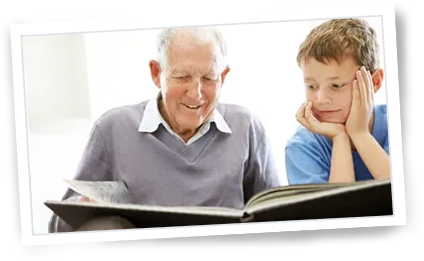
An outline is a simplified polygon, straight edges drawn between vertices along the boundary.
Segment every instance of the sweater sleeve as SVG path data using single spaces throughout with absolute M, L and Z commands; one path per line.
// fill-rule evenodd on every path
M 111 180 L 111 171 L 108 152 L 97 125 L 95 125 L 92 130 L 81 160 L 74 178 L 75 180 L 98 181 L 104 181 Z M 61 219 L 54 214 L 53 214 L 50 220 L 48 228 L 50 233 L 61 232 L 72 232 L 74 229 Z M 68 201 L 75 201 L 79 199 L 80 195 L 70 189 L 68 189 L 61 200 Z
M 249 151 L 248 162 L 247 160 L 244 176 L 244 196 L 245 204 L 254 195 L 265 190 L 282 185 L 278 170 L 276 165 L 274 156 L 272 152 L 270 141 L 263 126 L 257 118 L 253 118 L 249 135 Z

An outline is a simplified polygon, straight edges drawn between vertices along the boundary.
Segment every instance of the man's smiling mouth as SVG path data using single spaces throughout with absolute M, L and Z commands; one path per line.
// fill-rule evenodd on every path
M 190 109 L 197 109 L 201 107 L 203 105 L 192 105 L 184 103 L 183 104 L 184 106 Z

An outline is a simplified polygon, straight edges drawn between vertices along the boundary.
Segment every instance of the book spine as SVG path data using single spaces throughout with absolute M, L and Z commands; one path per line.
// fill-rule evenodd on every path
M 241 223 L 246 223 L 255 221 L 254 220 L 254 216 L 250 214 L 246 213 L 244 213 L 242 217 L 240 219 Z

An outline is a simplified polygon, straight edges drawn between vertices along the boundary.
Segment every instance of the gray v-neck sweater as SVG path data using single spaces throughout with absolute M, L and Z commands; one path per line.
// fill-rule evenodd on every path
M 161 124 L 154 133 L 139 132 L 138 130 L 147 102 L 113 109 L 101 116 L 94 125 L 75 178 L 79 180 L 108 181 L 124 181 L 137 204 L 171 206 L 217 206 L 241 209 L 253 195 L 266 189 L 280 185 L 279 177 L 264 129 L 259 120 L 247 109 L 236 105 L 218 104 L 217 108 L 233 133 L 220 132 L 212 121 L 209 131 L 198 140 L 188 146 L 172 135 Z M 64 231 L 73 231 L 70 227 L 54 215 L 49 226 L 49 232 Z M 62 200 L 68 199 L 76 195 L 73 191 L 68 190 Z

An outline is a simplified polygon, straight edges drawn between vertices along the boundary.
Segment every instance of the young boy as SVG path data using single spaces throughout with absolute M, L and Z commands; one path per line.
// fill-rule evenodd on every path
M 378 45 L 375 32 L 366 21 L 358 19 L 335 19 L 322 24 L 312 30 L 300 47 L 297 61 L 303 73 L 305 86 L 306 102 L 301 105 L 296 115 L 297 121 L 302 125 L 289 141 L 286 147 L 286 170 L 290 184 L 313 183 L 329 183 L 352 182 L 362 180 L 386 178 L 390 177 L 389 145 L 386 109 L 385 105 L 374 105 L 373 94 L 377 92 L 382 85 L 384 73 L 379 67 L 378 50 Z

